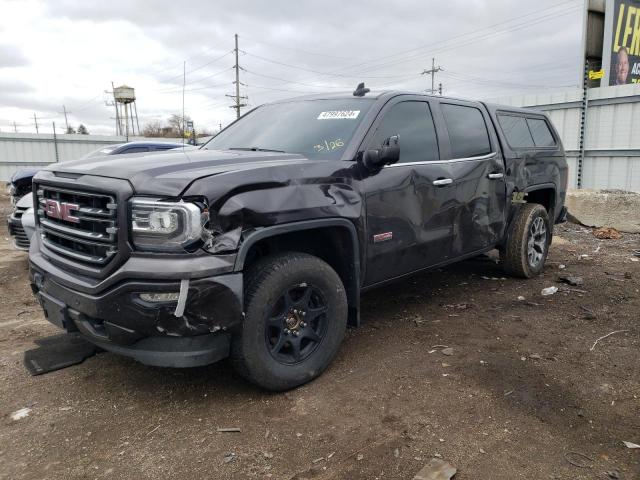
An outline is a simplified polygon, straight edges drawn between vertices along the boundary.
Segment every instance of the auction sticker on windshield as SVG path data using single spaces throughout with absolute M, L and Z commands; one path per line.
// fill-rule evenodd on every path
M 361 111 L 357 110 L 344 110 L 342 111 L 325 111 L 320 113 L 317 118 L 318 120 L 333 119 L 356 119 Z

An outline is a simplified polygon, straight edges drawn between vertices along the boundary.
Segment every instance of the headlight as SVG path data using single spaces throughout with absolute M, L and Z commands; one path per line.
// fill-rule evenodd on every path
M 151 251 L 173 251 L 178 252 L 183 251 L 201 240 L 203 232 L 203 226 L 206 222 L 208 213 L 202 211 L 196 204 L 185 202 L 170 202 L 148 199 L 132 199 L 131 204 L 131 223 L 132 241 L 137 249 Z

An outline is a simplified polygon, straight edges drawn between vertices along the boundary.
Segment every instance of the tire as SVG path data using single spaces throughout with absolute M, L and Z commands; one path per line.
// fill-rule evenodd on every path
M 249 381 L 265 389 L 275 391 L 287 390 L 308 382 L 320 375 L 333 360 L 345 335 L 348 311 L 346 293 L 340 277 L 325 261 L 307 254 L 290 252 L 269 256 L 261 259 L 247 271 L 245 278 L 245 315 L 241 332 L 233 336 L 231 348 L 231 361 L 238 373 Z
M 539 274 L 542 270 L 547 257 L 552 235 L 549 218 L 546 210 L 542 205 L 531 203 L 522 206 L 519 210 L 508 235 L 505 247 L 500 252 L 501 263 L 505 272 L 510 275 L 522 278 L 531 278 Z

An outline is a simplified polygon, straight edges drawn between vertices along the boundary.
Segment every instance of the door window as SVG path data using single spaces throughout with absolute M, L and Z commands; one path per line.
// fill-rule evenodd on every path
M 546 121 L 542 119 L 527 118 L 527 122 L 533 138 L 536 147 L 552 147 L 556 145 L 556 143 L 552 134 Z
M 521 116 L 509 115 L 498 115 L 498 121 L 508 143 L 511 148 L 529 148 L 534 147 L 534 142 L 525 118 Z
M 121 152 L 121 154 L 129 154 L 136 153 L 147 152 L 149 151 L 148 147 L 143 147 L 137 146 L 139 147 L 130 147 Z
M 485 155 L 491 153 L 491 148 L 488 131 L 482 113 L 478 108 L 466 106 L 450 104 L 441 104 L 442 110 L 449 134 L 451 146 L 452 154 L 454 158 L 465 158 Z
M 398 135 L 400 148 L 400 163 L 437 160 L 439 156 L 438 146 L 435 128 L 431 112 L 427 102 L 411 101 L 405 101 L 392 106 L 385 114 L 373 137 L 370 148 L 375 149 L 380 148 L 385 140 L 391 136 Z

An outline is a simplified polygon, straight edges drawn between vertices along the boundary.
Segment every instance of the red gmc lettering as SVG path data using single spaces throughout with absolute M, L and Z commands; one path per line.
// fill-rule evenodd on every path
M 72 215 L 71 211 L 75 210 L 76 212 L 79 208 L 79 205 L 77 204 L 62 202 L 50 199 L 46 199 L 45 206 L 46 215 L 51 218 L 54 218 L 66 221 L 75 223 L 79 223 L 80 219 L 77 217 Z

